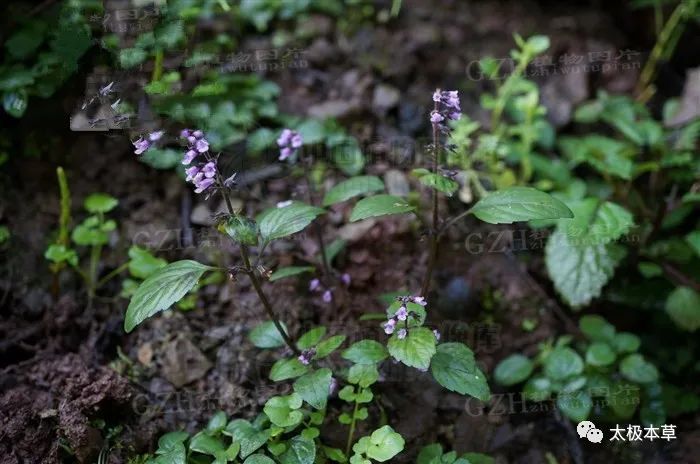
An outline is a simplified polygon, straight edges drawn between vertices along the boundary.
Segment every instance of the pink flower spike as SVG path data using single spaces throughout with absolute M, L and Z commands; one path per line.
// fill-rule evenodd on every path
M 191 134 L 197 139 L 201 139 L 203 136 L 204 135 L 202 131 L 200 130 L 196 130 Z
M 193 136 L 191 135 L 187 137 L 188 142 L 192 144 L 194 144 L 195 143 L 197 139 Z
M 292 136 L 291 140 L 291 144 L 292 148 L 299 148 L 303 145 L 303 140 L 300 134 L 296 133 Z
M 279 159 L 280 161 L 284 161 L 286 159 L 291 156 L 292 152 L 291 148 L 285 147 L 280 150 L 280 154 Z
M 186 180 L 188 182 L 193 180 L 195 176 L 199 173 L 199 169 L 196 165 L 186 169 L 185 171 L 187 175 Z
M 143 153 L 150 148 L 150 143 L 149 141 L 142 138 L 139 138 L 137 141 L 133 142 L 135 149 L 134 154 L 139 155 Z
M 439 102 L 441 99 L 441 92 L 438 90 L 437 90 L 433 93 L 432 100 L 435 102 Z
M 318 290 L 320 286 L 320 280 L 315 278 L 310 281 L 309 288 L 310 291 L 314 291 Z
M 149 136 L 149 140 L 152 142 L 158 141 L 163 136 L 164 132 L 165 131 L 155 131 L 157 132 L 150 133 Z
M 346 286 L 350 286 L 351 282 L 351 277 L 348 273 L 344 273 L 341 277 L 341 282 Z
M 407 309 L 405 306 L 401 306 L 397 311 L 395 314 L 396 318 L 401 321 L 405 321 L 407 319 L 408 313 Z
M 396 321 L 394 319 L 390 319 L 384 324 L 383 325 L 384 331 L 387 335 L 391 335 L 394 331 L 396 325 Z
M 401 340 L 406 338 L 406 337 L 408 333 L 406 329 L 404 327 L 397 332 L 397 338 Z
M 180 137 L 186 139 L 190 137 L 191 133 L 190 129 L 183 129 L 180 133 Z
M 208 178 L 206 178 L 198 182 L 195 182 L 196 190 L 195 188 L 195 193 L 201 193 L 211 186 L 214 182 L 214 179 Z
M 442 122 L 444 119 L 444 117 L 439 113 L 434 111 L 434 112 L 431 113 L 430 121 L 435 124 L 436 123 Z

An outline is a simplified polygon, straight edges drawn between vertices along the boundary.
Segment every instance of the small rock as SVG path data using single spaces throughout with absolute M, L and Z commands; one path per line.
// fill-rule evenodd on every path
M 373 108 L 377 114 L 383 115 L 390 109 L 396 106 L 400 98 L 400 94 L 398 90 L 390 85 L 380 84 L 375 87 L 373 97 Z
M 210 226 L 214 224 L 213 216 L 212 212 L 206 204 L 200 203 L 194 207 L 191 213 L 190 220 L 193 224 L 200 225 Z
M 684 124 L 695 118 L 700 117 L 700 67 L 688 70 L 687 77 L 681 98 L 678 110 L 668 123 L 667 125 L 671 127 Z
M 304 55 L 311 64 L 320 64 L 330 62 L 336 53 L 336 49 L 332 46 L 328 40 L 324 38 L 319 38 L 314 40 L 310 47 L 306 51 Z
M 153 356 L 153 351 L 151 343 L 147 342 L 139 347 L 137 351 L 137 358 L 142 365 L 146 366 L 150 366 Z
M 308 108 L 307 112 L 309 116 L 322 119 L 327 118 L 342 118 L 347 116 L 356 111 L 359 106 L 356 102 L 341 100 L 332 100 L 317 104 Z
M 408 195 L 410 191 L 410 187 L 407 178 L 403 172 L 395 169 L 390 169 L 385 173 L 384 178 L 388 193 L 394 195 L 404 197 Z
M 189 339 L 180 336 L 166 345 L 164 349 L 164 357 L 162 363 L 162 372 L 165 378 L 177 388 L 179 388 L 203 377 L 213 365 Z

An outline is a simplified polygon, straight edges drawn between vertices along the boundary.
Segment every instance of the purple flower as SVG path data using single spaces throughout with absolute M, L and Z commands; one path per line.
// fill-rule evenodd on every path
M 394 331 L 396 324 L 396 320 L 394 319 L 390 319 L 384 324 L 383 325 L 384 331 L 387 335 L 391 335 Z
M 440 332 L 436 329 L 435 330 L 434 328 L 433 333 L 436 339 L 436 341 L 439 341 L 441 337 L 441 336 Z
M 165 131 L 156 131 L 151 133 L 150 133 L 148 137 L 151 142 L 153 142 L 157 141 L 163 136 L 164 132 Z
M 442 122 L 444 119 L 444 117 L 438 112 L 435 111 L 431 113 L 430 121 L 434 124 Z
M 346 286 L 350 286 L 351 282 L 351 276 L 347 273 L 345 273 L 341 275 L 341 282 Z
M 316 278 L 310 281 L 309 288 L 310 291 L 317 291 L 320 287 L 320 280 Z
M 191 134 L 197 139 L 201 139 L 203 136 L 204 135 L 202 131 L 200 130 L 196 130 Z
M 192 135 L 189 135 L 187 138 L 188 143 L 193 144 L 195 143 L 197 139 Z
M 332 294 L 331 290 L 327 290 L 323 293 L 322 300 L 326 303 L 330 303 L 332 300 Z
M 208 151 L 209 149 L 209 144 L 207 140 L 202 138 L 203 139 L 198 139 L 195 143 L 195 149 L 200 153 L 204 153 Z
M 188 139 L 191 135 L 191 130 L 189 129 L 183 129 L 180 133 L 180 137 L 186 139 Z
M 293 154 L 293 152 L 291 148 L 287 147 L 285 147 L 280 150 L 280 154 L 278 160 L 283 161 Z
M 214 184 L 214 179 L 210 178 L 206 178 L 198 179 L 196 178 L 202 174 L 203 173 L 200 173 L 195 176 L 194 182 L 193 182 L 196 188 L 194 193 L 202 193 L 212 185 Z
M 285 128 L 281 133 L 277 140 L 278 147 L 280 148 L 280 154 L 278 159 L 281 161 L 285 160 L 294 155 L 299 148 L 303 145 L 303 138 L 298 132 Z
M 186 169 L 185 172 L 187 176 L 186 179 L 187 182 L 192 181 L 195 177 L 195 176 L 199 174 L 199 169 L 196 165 Z
M 309 365 L 313 357 L 316 353 L 316 352 L 313 348 L 311 349 L 303 350 L 301 354 L 299 355 L 297 359 L 304 365 Z
M 189 165 L 198 155 L 197 151 L 192 150 L 188 150 L 185 154 L 183 158 L 182 163 L 184 165 Z
M 405 339 L 408 333 L 408 331 L 404 328 L 400 329 L 399 329 L 397 333 L 397 338 L 400 340 Z
M 134 154 L 139 155 L 143 153 L 150 148 L 151 144 L 149 141 L 140 137 L 139 139 L 134 142 L 133 143 L 133 144 L 135 148 Z
M 417 296 L 413 297 L 410 297 L 410 300 L 414 303 L 418 304 L 422 306 L 426 306 L 427 304 L 427 302 L 423 296 Z
M 440 102 L 441 100 L 441 92 L 438 90 L 437 90 L 433 93 L 433 97 L 432 98 L 434 102 Z
M 110 82 L 110 83 L 104 86 L 99 89 L 99 94 L 102 96 L 106 96 L 113 92 L 113 88 L 114 82 Z
M 407 319 L 408 313 L 407 309 L 406 307 L 402 305 L 397 311 L 395 314 L 396 318 L 401 321 L 405 321 Z
M 204 174 L 206 178 L 212 178 L 215 176 L 216 172 L 216 165 L 215 163 L 210 161 L 210 162 L 206 163 L 202 169 L 202 171 Z
M 338 383 L 335 377 L 331 377 L 331 381 L 329 387 L 329 396 L 335 395 L 334 394 L 338 386 Z

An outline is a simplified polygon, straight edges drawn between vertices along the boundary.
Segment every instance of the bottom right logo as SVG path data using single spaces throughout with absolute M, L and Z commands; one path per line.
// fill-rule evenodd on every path
M 594 443 L 598 443 L 602 442 L 603 438 L 603 433 L 600 429 L 596 428 L 595 424 L 590 421 L 580 421 L 577 426 L 577 432 L 580 438 L 587 438 L 590 442 Z

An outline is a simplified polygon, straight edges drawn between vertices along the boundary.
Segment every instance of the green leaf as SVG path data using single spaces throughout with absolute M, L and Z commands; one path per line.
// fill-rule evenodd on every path
M 367 457 L 380 462 L 384 462 L 391 459 L 404 449 L 405 442 L 402 436 L 394 431 L 389 425 L 385 425 L 372 433 L 369 439 L 370 444 L 367 448 L 366 453 Z
M 119 202 L 117 199 L 107 194 L 101 193 L 95 193 L 90 195 L 85 199 L 84 204 L 85 209 L 92 214 L 109 212 L 117 206 Z
M 509 356 L 498 364 L 494 371 L 494 378 L 496 382 L 504 386 L 509 386 L 517 384 L 527 379 L 532 373 L 534 366 L 533 362 L 528 358 L 521 354 L 514 354 Z
M 437 346 L 436 354 L 431 359 L 431 371 L 436 381 L 449 390 L 465 395 L 470 395 L 482 401 L 488 401 L 490 397 L 490 391 L 485 376 L 477 367 L 472 351 L 466 346 L 460 343 L 444 343 Z
M 532 401 L 544 401 L 550 398 L 552 390 L 552 384 L 550 380 L 545 377 L 533 377 L 528 380 L 523 388 L 523 395 L 525 399 Z
M 603 202 L 596 198 L 587 198 L 573 204 L 571 208 L 575 216 L 573 219 L 564 219 L 559 221 L 558 228 L 564 230 L 571 237 L 570 241 L 581 247 L 591 245 L 608 243 L 621 237 L 630 230 L 634 223 L 633 215 L 623 207 L 611 202 Z
M 224 430 L 228 422 L 227 418 L 226 413 L 222 411 L 218 411 L 218 412 L 214 414 L 207 424 L 206 429 L 206 433 L 212 435 L 217 435 Z
M 611 174 L 626 180 L 631 180 L 634 169 L 634 163 L 630 158 L 635 149 L 627 143 L 599 135 L 590 135 L 582 138 L 562 137 L 559 141 L 559 146 L 564 155 L 575 164 L 587 163 L 603 175 Z
M 320 359 L 325 357 L 329 355 L 339 348 L 346 339 L 346 335 L 336 335 L 325 340 L 319 343 L 316 349 L 316 353 L 313 359 Z
M 381 179 L 375 176 L 357 176 L 339 183 L 326 193 L 323 200 L 323 206 L 328 206 L 342 202 L 354 197 L 368 193 L 384 190 L 384 184 Z
M 304 273 L 312 272 L 316 269 L 312 266 L 289 266 L 287 267 L 279 268 L 270 276 L 269 281 L 272 282 Z
M 354 222 L 372 217 L 405 213 L 413 211 L 414 207 L 410 205 L 403 199 L 399 197 L 385 194 L 381 194 L 362 199 L 354 207 L 350 217 L 350 222 Z
M 201 453 L 214 456 L 225 451 L 224 445 L 220 439 L 211 436 L 203 432 L 198 432 L 191 440 L 189 444 L 189 449 Z
M 351 384 L 358 385 L 362 388 L 368 388 L 378 380 L 379 374 L 375 364 L 355 364 L 348 370 L 348 380 Z
M 471 208 L 471 212 L 482 221 L 493 224 L 510 224 L 514 222 L 541 219 L 549 219 L 570 218 L 574 215 L 564 203 L 548 194 L 529 187 L 512 187 L 494 192 L 483 198 Z
M 462 464 L 495 464 L 496 462 L 494 458 L 487 455 L 480 453 L 470 452 L 462 455 L 460 459 L 467 460 L 467 462 Z
M 308 373 L 297 379 L 293 385 L 294 391 L 305 401 L 313 407 L 317 409 L 324 409 L 326 405 L 332 378 L 332 374 L 329 368 L 323 368 Z
M 281 359 L 275 362 L 275 363 L 271 369 L 269 376 L 270 379 L 276 382 L 298 377 L 306 373 L 310 369 L 296 358 L 290 358 L 288 359 Z
M 241 446 L 240 450 L 241 458 L 244 459 L 264 445 L 267 441 L 270 435 L 270 431 L 260 431 L 253 427 L 248 421 L 241 419 L 237 419 L 230 422 L 223 433 L 232 437 L 233 437 L 234 441 L 239 442 Z
M 615 269 L 624 256 L 625 250 L 614 244 L 591 244 L 583 246 L 578 246 L 565 231 L 557 229 L 548 239 L 545 249 L 545 261 L 548 273 L 553 282 L 555 287 L 569 305 L 575 308 L 588 304 L 592 299 L 599 296 L 603 287 L 614 274 Z
M 598 315 L 584 315 L 579 321 L 579 327 L 586 337 L 593 341 L 599 341 L 608 342 L 614 339 L 616 332 L 615 328 L 602 317 Z
M 440 459 L 443 454 L 442 446 L 438 443 L 433 443 L 422 448 L 417 457 L 416 464 L 440 464 Z
M 128 306 L 125 318 L 124 327 L 126 332 L 130 332 L 137 325 L 147 318 L 159 312 L 167 309 L 186 295 L 197 283 L 203 274 L 213 268 L 191 260 L 182 260 L 170 264 L 151 275 L 138 287 Z
M 588 419 L 592 406 L 592 401 L 589 395 L 583 391 L 579 391 L 574 393 L 560 394 L 557 399 L 557 406 L 562 413 L 574 422 L 578 422 Z
M 558 347 L 551 352 L 544 362 L 544 372 L 547 377 L 555 381 L 561 381 L 582 373 L 584 365 L 583 361 L 579 355 L 573 350 L 567 347 Z
M 696 255 L 700 257 L 700 230 L 696 230 L 685 236 L 685 241 L 689 244 L 696 254 Z
M 281 464 L 312 464 L 315 462 L 316 454 L 316 447 L 313 440 L 302 436 L 295 436 L 288 442 L 289 447 L 285 453 L 279 457 Z
M 347 462 L 347 459 L 344 453 L 340 449 L 323 446 L 323 450 L 327 458 L 331 460 L 336 462 L 343 463 Z
M 44 257 L 49 261 L 53 263 L 59 263 L 66 262 L 72 266 L 76 266 L 78 263 L 78 256 L 75 250 L 70 249 L 63 245 L 51 244 L 45 252 Z
M 459 188 L 459 184 L 455 181 L 439 174 L 430 173 L 420 177 L 420 182 L 424 185 L 428 187 L 432 188 L 444 193 L 448 196 L 452 196 L 457 189 Z
M 313 207 L 300 202 L 294 202 L 288 206 L 275 208 L 266 212 L 259 222 L 260 233 L 263 240 L 267 242 L 294 234 L 306 228 L 316 217 L 325 212 L 322 208 Z
M 10 115 L 16 118 L 22 117 L 28 106 L 28 95 L 25 89 L 18 89 L 10 91 L 4 91 L 2 98 L 3 109 Z
M 615 349 L 618 353 L 630 353 L 634 352 L 638 350 L 641 344 L 640 338 L 633 334 L 625 332 L 620 333 L 616 334 L 613 340 L 613 345 Z
M 218 227 L 233 240 L 238 243 L 249 246 L 255 246 L 258 244 L 257 227 L 255 222 L 251 219 L 237 215 L 229 217 Z
M 666 301 L 665 310 L 677 326 L 687 331 L 693 332 L 700 327 L 700 295 L 696 291 L 689 287 L 678 287 L 671 292 Z
M 259 325 L 250 332 L 249 339 L 256 347 L 265 349 L 276 348 L 283 346 L 285 341 L 273 321 L 266 321 Z M 285 325 L 281 323 L 284 330 L 287 332 Z
M 408 366 L 423 369 L 427 369 L 433 356 L 436 352 L 436 341 L 435 336 L 430 329 L 423 327 L 417 327 L 409 330 L 408 335 L 403 339 L 399 339 L 396 333 L 389 339 L 387 347 L 389 352 L 396 360 L 400 361 Z
M 274 460 L 262 454 L 256 454 L 249 456 L 244 462 L 244 464 L 276 464 Z
M 385 347 L 385 346 L 374 340 L 366 339 L 355 343 L 342 353 L 342 357 L 357 364 L 374 364 L 384 360 L 390 355 Z
M 638 354 L 631 354 L 620 361 L 620 372 L 624 377 L 633 382 L 644 384 L 654 382 L 658 380 L 658 372 L 655 366 L 644 359 L 644 357 Z
M 284 396 L 276 396 L 269 399 L 265 404 L 263 410 L 272 423 L 280 427 L 290 427 L 299 424 L 303 418 L 303 414 L 299 409 L 302 405 L 302 398 L 295 392 L 290 395 Z
M 307 332 L 298 339 L 297 343 L 297 347 L 301 350 L 308 349 L 317 345 L 326 333 L 327 329 L 323 325 L 312 329 Z
M 168 264 L 166 260 L 154 256 L 147 250 L 134 245 L 129 248 L 128 255 L 130 259 L 128 265 L 129 272 L 132 277 L 140 279 L 145 279 Z
M 127 69 L 132 68 L 142 63 L 147 59 L 147 55 L 146 51 L 140 48 L 126 48 L 120 50 L 118 59 L 121 66 Z
M 590 365 L 598 367 L 607 366 L 613 363 L 616 359 L 616 355 L 612 348 L 607 343 L 601 342 L 591 343 L 586 352 L 586 363 Z

